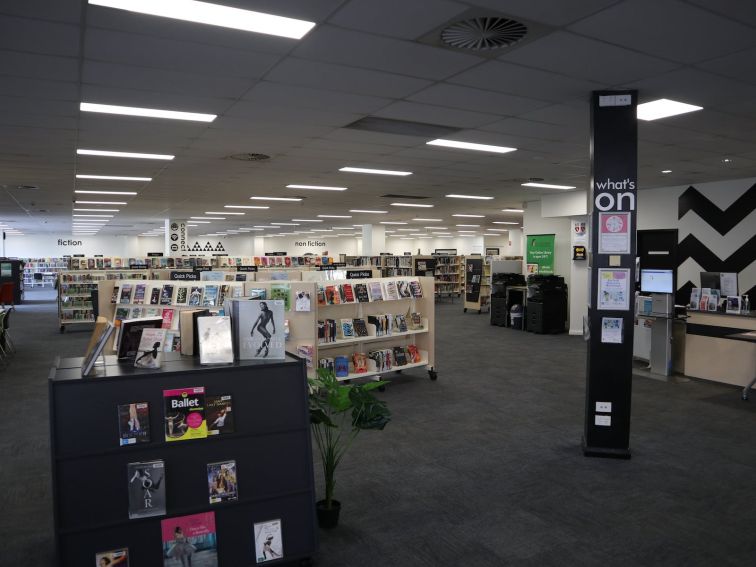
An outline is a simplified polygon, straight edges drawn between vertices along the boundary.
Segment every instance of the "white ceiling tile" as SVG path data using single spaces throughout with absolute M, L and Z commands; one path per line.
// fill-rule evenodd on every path
M 41 114 L 24 114 L 4 109 L 0 109 L 0 125 L 26 128 L 43 129 L 49 128 L 60 129 L 75 129 L 77 124 L 75 116 L 53 116 Z M 44 135 L 42 131 L 37 130 L 37 135 Z
M 523 113 L 519 117 L 524 119 L 576 127 L 581 128 L 590 123 L 590 110 L 589 95 L 585 95 L 584 100 L 578 100 L 563 104 L 558 104 L 546 106 L 530 112 Z
M 78 57 L 80 49 L 79 43 L 80 37 L 80 29 L 78 25 L 33 19 L 4 16 L 0 18 L 0 49 L 5 49 L 61 56 Z
M 426 0 L 409 2 L 405 0 L 382 0 L 378 2 L 371 0 L 351 0 L 327 20 L 331 24 L 360 31 L 405 39 L 416 39 L 468 9 L 466 5 L 445 0 Z
M 752 48 L 719 58 L 699 63 L 697 67 L 716 74 L 722 75 L 745 82 L 756 84 L 756 74 L 753 69 L 756 69 L 756 48 Z
M 326 90 L 261 81 L 248 92 L 242 99 L 262 106 L 269 105 L 289 105 L 300 108 L 330 109 L 348 112 L 363 113 L 367 114 L 391 103 L 391 99 Z
M 517 17 L 556 26 L 562 26 L 593 13 L 618 2 L 618 0 L 540 0 L 536 1 L 528 0 L 508 0 L 504 3 L 500 0 L 468 0 L 468 3 L 493 9 Z
M 620 3 L 570 26 L 571 31 L 667 59 L 688 64 L 702 61 L 756 45 L 756 34 L 753 29 L 737 22 L 716 16 L 711 13 L 677 0 L 634 0 Z
M 3 0 L 2 5 L 2 13 L 26 17 L 79 24 L 81 16 L 81 0 L 56 0 L 52 2 L 48 0 Z
M 80 101 L 78 82 L 51 81 L 40 79 L 35 79 L 23 77 L 4 76 L 0 78 L 0 94 L 5 95 L 24 97 L 28 99 L 48 99 L 53 97 L 57 100 Z
M 407 98 L 411 101 L 502 115 L 515 116 L 548 104 L 543 101 L 505 94 L 489 90 L 485 90 L 445 83 L 440 83 L 431 86 Z
M 433 80 L 440 80 L 477 64 L 482 60 L 475 56 L 411 42 L 371 35 L 326 25 L 316 29 L 303 39 L 300 45 L 293 51 L 294 55 L 307 59 L 373 69 Z
M 311 87 L 344 92 L 394 98 L 401 98 L 419 90 L 432 83 L 427 80 L 355 67 L 310 61 L 293 57 L 288 57 L 273 69 L 265 78 L 270 81 Z
M 337 109 L 313 108 L 301 108 L 293 106 L 279 105 L 272 105 L 262 106 L 252 101 L 242 100 L 233 105 L 225 114 L 229 118 L 238 117 L 250 120 L 258 120 L 262 122 L 275 122 L 285 124 L 304 124 L 325 125 L 339 127 L 347 125 L 364 116 L 356 113 L 351 113 Z
M 517 65 L 495 61 L 489 61 L 470 70 L 460 73 L 447 81 L 482 89 L 489 89 L 537 100 L 559 102 L 568 99 L 587 96 L 591 91 L 606 86 L 601 84 Z
M 8 75 L 57 81 L 79 81 L 79 65 L 78 58 L 42 55 L 4 50 L 0 50 L 0 75 Z
M 499 116 L 470 111 L 447 108 L 439 106 L 409 102 L 400 101 L 392 104 L 375 113 L 374 116 L 399 120 L 405 120 L 461 128 L 475 128 L 498 120 Z
M 252 78 L 261 76 L 266 72 L 280 59 L 279 55 L 256 53 L 195 43 L 188 41 L 176 41 L 98 29 L 87 29 L 84 54 L 87 59 L 162 69 L 201 73 L 211 76 L 215 75 Z
M 585 124 L 582 128 L 577 128 L 573 126 L 567 126 L 514 118 L 508 118 L 482 127 L 482 129 L 491 131 L 500 132 L 523 137 L 557 141 L 581 139 L 588 139 L 589 129 L 589 125 Z
M 629 83 L 623 86 L 629 88 L 638 89 L 640 103 L 659 98 L 666 98 L 701 106 L 705 108 L 714 106 L 742 101 L 753 101 L 756 97 L 756 87 L 692 68 L 688 67 L 655 77 Z
M 697 5 L 706 10 L 717 13 L 727 18 L 748 24 L 756 27 L 756 11 L 753 4 L 750 0 L 717 0 L 715 3 L 710 0 L 686 0 L 692 4 Z
M 500 56 L 501 60 L 581 78 L 604 84 L 619 84 L 659 74 L 680 66 L 674 63 L 567 32 L 559 31 L 538 39 L 510 52 L 505 52 Z

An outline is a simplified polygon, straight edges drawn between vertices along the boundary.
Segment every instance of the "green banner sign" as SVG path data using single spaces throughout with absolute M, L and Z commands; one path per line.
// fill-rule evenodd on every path
M 555 234 L 545 234 L 543 235 L 526 235 L 527 243 L 526 248 L 527 254 L 526 258 L 530 273 L 546 274 L 554 274 L 554 258 Z M 537 270 L 533 269 L 537 264 Z

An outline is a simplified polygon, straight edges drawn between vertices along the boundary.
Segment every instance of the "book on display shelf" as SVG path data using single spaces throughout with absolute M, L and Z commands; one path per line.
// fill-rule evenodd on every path
M 130 317 L 132 319 L 137 319 L 141 318 L 144 314 L 144 308 L 143 308 L 139 306 L 134 306 L 136 307 L 131 308 Z
M 392 349 L 377 349 L 368 352 L 368 357 L 374 361 L 376 366 L 376 371 L 380 372 L 389 371 L 392 367 Z
M 360 318 L 356 318 L 352 320 L 353 329 L 355 337 L 365 337 L 369 336 L 368 328 L 366 323 L 364 319 Z
M 231 302 L 234 333 L 234 338 L 238 347 L 238 359 L 243 360 L 265 359 L 270 360 L 283 360 L 285 356 L 284 300 L 271 300 L 235 301 Z
M 162 317 L 155 317 L 153 318 L 125 319 L 121 321 L 117 352 L 118 358 L 122 360 L 132 358 L 136 356 L 139 348 L 143 329 L 160 329 L 162 325 Z
M 111 323 L 105 320 L 103 325 L 98 319 L 99 331 L 99 335 L 97 326 L 93 335 L 94 343 L 91 342 L 82 364 L 81 373 L 82 377 L 89 375 L 92 370 L 97 359 L 102 353 L 105 345 L 110 337 L 114 333 L 115 327 Z
M 325 289 L 323 286 L 319 285 L 317 287 L 317 305 L 319 306 L 323 306 L 327 305 L 327 302 L 325 293 Z
M 282 535 L 282 523 L 280 519 L 276 519 L 268 521 L 254 524 L 253 529 L 256 562 L 258 564 L 280 559 L 284 557 L 284 553 Z
M 203 286 L 192 286 L 189 294 L 188 305 L 191 306 L 199 306 L 202 304 Z
M 118 302 L 119 292 L 120 287 L 118 286 L 114 286 L 111 297 L 111 304 L 115 304 Z
M 157 305 L 159 304 L 161 289 L 160 287 L 153 287 L 151 290 L 150 301 L 150 305 Z
M 406 346 L 407 352 L 408 363 L 418 363 L 422 361 L 422 357 L 420 352 L 417 346 L 412 344 Z
M 231 395 L 215 395 L 213 396 L 206 396 L 206 413 L 208 428 L 208 435 L 216 435 L 230 433 L 234 433 L 234 419 L 232 397 Z
M 692 288 L 690 297 L 689 306 L 690 310 L 699 310 L 699 305 L 701 294 L 701 288 Z
M 397 285 L 398 294 L 400 299 L 411 298 L 412 296 L 412 292 L 410 287 L 410 283 L 406 280 L 398 280 Z
M 253 289 L 248 290 L 247 298 L 252 299 L 259 299 L 263 300 L 267 299 L 267 289 L 263 288 L 253 288 Z
M 214 504 L 225 502 L 233 501 L 238 499 L 238 485 L 236 469 L 236 462 L 232 460 L 207 464 L 207 472 L 209 503 Z
M 163 460 L 154 460 L 156 461 L 128 463 L 128 472 L 127 476 L 129 500 L 129 519 L 134 519 L 164 515 L 166 511 L 165 472 L 165 465 Z
M 210 311 L 206 309 L 184 309 L 179 312 L 179 331 L 183 339 L 181 342 L 181 353 L 185 355 L 196 356 L 199 354 L 199 341 L 196 318 L 210 315 Z
M 347 356 L 342 355 L 334 357 L 334 373 L 337 378 L 344 378 L 348 376 L 349 372 L 349 359 Z
M 381 282 L 369 282 L 369 288 L 370 301 L 383 301 L 383 294 L 382 289 Z
M 161 317 L 162 319 L 162 308 L 158 307 L 148 307 L 143 309 L 144 317 Z
M 354 372 L 355 373 L 359 374 L 368 372 L 368 356 L 364 353 L 352 353 L 352 361 Z
M 146 328 L 142 330 L 139 344 L 134 363 L 135 368 L 156 369 L 161 367 L 163 352 L 165 348 L 167 330 L 163 328 L 156 329 L 154 328 Z
M 403 366 L 407 364 L 407 355 L 404 347 L 398 346 L 393 348 L 393 358 L 395 366 Z
M 311 311 L 311 300 L 309 292 L 300 290 L 295 293 L 295 311 L 300 312 L 307 312 Z
M 370 299 L 367 285 L 363 283 L 354 284 L 354 293 L 356 298 L 359 303 L 366 303 L 370 301 Z
M 96 553 L 95 557 L 96 567 L 129 567 L 128 548 L 122 548 Z
M 205 387 L 188 387 L 163 391 L 164 406 L 165 440 L 170 442 L 201 438 L 206 438 L 208 434 L 205 410 Z
M 290 311 L 291 307 L 290 302 L 291 292 L 291 288 L 290 284 L 274 283 L 276 284 L 271 284 L 270 291 L 270 298 L 273 300 L 279 300 L 283 301 L 285 311 Z
M 410 283 L 410 289 L 412 297 L 419 299 L 423 298 L 422 286 L 418 280 L 411 280 Z
M 228 316 L 206 316 L 204 317 L 198 317 L 196 321 L 199 338 L 199 346 L 200 364 L 232 364 L 234 360 L 233 345 L 231 327 L 231 318 Z
M 304 359 L 306 363 L 306 367 L 309 369 L 314 369 L 314 346 L 309 344 L 302 344 L 297 346 L 297 356 Z
M 397 330 L 397 332 L 403 333 L 408 331 L 407 321 L 403 314 L 398 314 L 394 316 L 395 322 L 395 327 Z
M 143 304 L 145 299 L 146 289 L 146 284 L 136 284 L 135 288 L 133 300 L 132 300 L 134 304 Z
M 342 297 L 342 303 L 354 303 L 356 300 L 354 290 L 352 284 L 347 283 L 340 286 Z
M 340 296 L 337 289 L 337 286 L 333 285 L 325 286 L 325 296 L 327 305 L 333 305 L 341 303 Z
M 211 306 L 216 306 L 218 298 L 219 286 L 217 285 L 206 285 L 204 290 L 204 294 L 203 301 L 202 305 L 206 307 Z
M 218 567 L 217 537 L 214 511 L 163 519 L 161 523 L 163 562 L 164 567 Z
M 173 300 L 174 285 L 168 284 L 162 285 L 162 288 L 159 303 L 161 305 L 171 305 Z
M 177 291 L 176 298 L 176 305 L 186 305 L 188 300 L 188 286 L 180 286 Z
M 131 303 L 132 285 L 128 283 L 121 284 L 120 297 L 120 304 L 127 304 Z
M 383 297 L 387 300 L 398 300 L 399 296 L 397 288 L 397 285 L 395 281 L 387 281 L 384 285 L 385 292 Z
M 340 336 L 345 339 L 352 338 L 355 336 L 353 320 L 351 319 L 340 319 Z
M 162 327 L 164 329 L 173 329 L 174 312 L 175 310 L 171 308 L 164 308 L 161 315 L 163 320 Z
M 150 433 L 149 408 L 149 402 L 139 402 L 135 403 L 123 404 L 118 406 L 119 434 L 120 432 L 119 442 L 120 446 L 131 445 L 139 443 L 147 443 L 151 441 Z
M 423 330 L 424 326 L 421 314 L 416 312 L 412 312 L 409 309 L 405 317 L 406 323 L 407 321 L 408 330 Z

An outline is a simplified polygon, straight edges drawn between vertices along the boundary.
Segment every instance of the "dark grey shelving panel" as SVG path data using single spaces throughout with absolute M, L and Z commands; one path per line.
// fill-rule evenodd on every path
M 284 559 L 265 564 L 286 564 L 309 560 L 318 548 L 314 503 L 315 499 L 305 362 L 289 355 L 284 362 L 244 361 L 226 366 L 201 366 L 192 358 L 169 355 L 160 370 L 143 370 L 119 364 L 110 356 L 91 378 L 80 378 L 81 359 L 60 359 L 49 380 L 51 439 L 55 525 L 58 560 L 61 567 L 94 564 L 95 553 L 128 546 L 131 564 L 140 567 L 163 567 L 160 523 L 162 518 L 215 511 L 219 567 L 255 565 L 253 523 L 281 518 Z M 204 385 L 207 395 L 232 394 L 235 433 L 187 441 L 165 443 L 163 431 L 163 390 Z M 165 461 L 167 515 L 134 520 L 128 518 L 127 463 L 159 459 Z M 151 442 L 119 447 L 118 404 L 149 401 Z M 207 463 L 236 459 L 239 497 L 235 502 L 209 505 L 206 472 Z

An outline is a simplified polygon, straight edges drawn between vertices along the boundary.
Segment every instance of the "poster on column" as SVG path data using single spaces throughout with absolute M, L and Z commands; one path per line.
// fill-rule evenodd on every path
M 630 270 L 626 269 L 599 269 L 598 278 L 598 291 L 597 308 L 600 310 L 620 310 L 625 311 L 629 310 L 630 279 L 629 274 Z
M 547 275 L 554 274 L 554 254 L 555 234 L 544 234 L 542 235 L 529 235 L 526 237 L 527 241 L 527 253 L 526 262 L 528 265 L 535 264 L 538 266 L 536 273 L 543 275 Z
M 606 213 L 599 213 L 599 248 L 598 252 L 602 254 L 629 254 L 631 250 L 630 229 L 630 212 L 608 212 Z
M 587 221 L 583 220 L 578 220 L 572 219 L 573 237 L 573 245 L 584 246 L 588 244 L 587 237 Z

